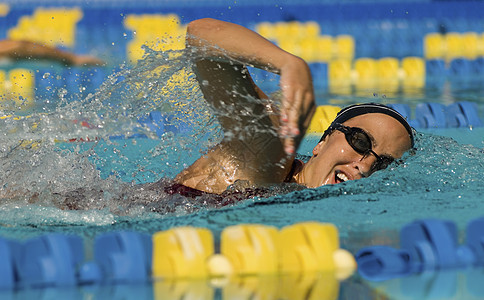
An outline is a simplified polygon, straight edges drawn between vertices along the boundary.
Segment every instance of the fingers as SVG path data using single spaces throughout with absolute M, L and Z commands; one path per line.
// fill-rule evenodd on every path
M 295 138 L 301 134 L 301 130 L 300 126 L 306 128 L 305 123 L 307 123 L 308 115 L 312 115 L 314 104 L 313 93 L 304 89 L 298 89 L 294 91 L 290 88 L 286 87 L 284 91 L 281 119 L 280 134 L 283 139 L 284 152 L 289 155 L 293 155 L 296 151 L 295 146 L 296 148 Z

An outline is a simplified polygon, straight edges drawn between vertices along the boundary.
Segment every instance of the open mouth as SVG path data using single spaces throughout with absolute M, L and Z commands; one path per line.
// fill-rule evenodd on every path
M 336 172 L 335 170 L 335 183 L 340 183 L 348 181 L 350 179 L 345 175 L 347 174 L 341 173 L 343 172 L 337 170 Z

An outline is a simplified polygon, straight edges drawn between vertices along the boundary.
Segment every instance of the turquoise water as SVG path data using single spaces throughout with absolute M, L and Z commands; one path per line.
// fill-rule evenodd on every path
M 1 134 L 2 150 L 1 179 L 5 190 L 9 189 L 13 193 L 1 195 L 0 214 L 0 236 L 15 239 L 24 239 L 51 232 L 73 233 L 84 237 L 88 246 L 96 234 L 116 230 L 132 230 L 151 233 L 177 226 L 188 225 L 209 228 L 217 237 L 224 227 L 242 223 L 261 223 L 280 227 L 308 220 L 334 223 L 339 229 L 342 246 L 354 253 L 364 246 L 379 244 L 398 246 L 398 232 L 402 226 L 416 219 L 433 217 L 453 220 L 462 231 L 468 221 L 483 214 L 484 128 L 462 129 L 421 130 L 417 135 L 416 152 L 405 154 L 403 162 L 362 180 L 312 189 L 298 190 L 282 186 L 274 188 L 277 195 L 244 200 L 234 205 L 220 208 L 210 203 L 199 203 L 153 191 L 136 198 L 136 184 L 154 182 L 164 177 L 166 182 L 218 141 L 221 133 L 213 117 L 201 100 L 201 94 L 191 74 L 181 86 L 168 84 L 172 75 L 189 70 L 186 60 L 175 53 L 167 64 L 159 62 L 169 54 L 152 53 L 137 68 L 124 70 L 108 80 L 96 95 L 73 102 L 63 102 L 46 112 L 33 113 L 30 118 L 1 120 L 8 130 Z M 447 103 L 464 100 L 476 102 L 482 112 L 484 101 L 479 90 L 424 91 L 412 96 L 402 94 L 392 97 L 374 94 L 356 96 L 319 95 L 318 104 L 333 104 L 344 105 L 365 100 L 387 103 L 405 103 L 411 106 L 424 101 Z M 173 116 L 170 124 L 179 129 L 159 137 L 136 121 L 139 116 L 148 114 L 153 109 Z M 340 299 L 352 299 L 353 292 L 362 288 L 369 294 L 373 293 L 372 285 L 355 276 L 341 286 Z M 82 197 L 76 210 L 68 210 L 61 196 L 72 191 L 81 191 Z M 318 139 L 314 136 L 307 136 L 298 152 L 307 156 Z M 19 138 L 40 141 L 38 146 L 19 146 Z M 114 136 L 129 136 L 136 133 L 146 134 L 147 138 L 108 139 Z M 92 139 L 98 141 L 66 143 L 60 141 L 73 138 Z M 87 120 L 92 128 L 84 128 L 71 120 Z

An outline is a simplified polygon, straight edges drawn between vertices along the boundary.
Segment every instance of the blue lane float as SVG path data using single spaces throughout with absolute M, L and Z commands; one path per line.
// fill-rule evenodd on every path
M 84 260 L 83 243 L 81 238 L 73 235 L 53 234 L 43 236 L 28 240 L 20 246 L 14 256 L 15 265 L 19 283 L 21 286 L 32 287 L 45 287 L 72 286 L 78 283 L 76 271 L 78 267 Z
M 454 128 L 461 127 L 482 127 L 483 125 L 478 115 L 477 110 L 478 112 L 477 105 L 474 103 L 465 101 L 461 101 L 450 105 L 446 107 L 446 119 L 448 127 Z
M 94 253 L 95 261 L 100 267 L 103 276 L 99 279 L 107 282 L 124 283 L 145 282 L 151 277 L 152 247 L 151 235 L 134 232 L 114 232 L 104 234 L 97 237 L 95 241 Z
M 479 117 L 476 103 L 465 101 L 460 101 L 446 106 L 439 103 L 421 103 L 416 106 L 414 119 L 411 118 L 411 111 L 409 106 L 405 104 L 388 104 L 405 117 L 409 122 L 411 126 L 417 129 L 436 128 L 459 128 L 482 127 L 483 124 Z
M 153 236 L 143 233 L 123 231 L 102 234 L 96 237 L 93 251 L 94 260 L 85 262 L 83 242 L 81 238 L 75 235 L 49 234 L 20 242 L 0 238 L 0 290 L 5 290 L 78 286 L 96 286 L 108 284 L 134 284 L 151 282 L 153 275 Z M 447 220 L 429 219 L 418 220 L 403 227 L 401 231 L 401 245 L 400 249 L 379 245 L 362 248 L 355 256 L 359 273 L 363 278 L 373 281 L 383 281 L 415 274 L 453 269 L 461 270 L 471 267 L 482 267 L 484 263 L 484 217 L 468 222 L 465 245 L 458 245 L 457 228 L 453 222 Z
M 412 263 L 419 267 L 416 271 L 420 271 L 463 267 L 473 265 L 477 262 L 474 253 L 465 245 L 459 246 L 457 240 L 457 227 L 453 222 L 445 220 L 429 219 L 416 221 L 407 225 L 401 230 L 400 237 L 401 248 L 406 250 L 412 259 Z
M 0 289 L 10 289 L 14 287 L 16 283 L 16 275 L 14 261 L 13 256 L 18 250 L 19 245 L 15 242 L 0 237 Z
M 484 217 L 469 222 L 466 233 L 467 237 L 465 245 L 459 245 L 456 225 L 452 222 L 447 220 L 429 219 L 418 220 L 403 227 L 400 233 L 400 249 L 380 245 L 365 247 L 356 253 L 356 260 L 359 266 L 358 271 L 361 276 L 372 281 L 382 281 L 406 276 L 427 271 L 437 271 L 451 269 L 460 269 L 470 267 L 480 266 L 484 264 Z
M 441 104 L 437 103 L 419 103 L 416 108 L 416 119 L 421 128 L 447 128 L 446 120 L 445 111 L 445 106 Z
M 168 279 L 206 279 L 218 277 L 230 278 L 237 275 L 243 275 L 249 265 L 251 274 L 276 274 L 281 271 L 285 274 L 312 272 L 333 272 L 341 281 L 352 274 L 356 267 L 354 257 L 347 251 L 339 248 L 339 236 L 335 225 L 313 222 L 289 225 L 279 231 L 273 227 L 262 225 L 241 225 L 227 228 L 221 236 L 223 246 L 219 253 L 214 253 L 214 240 L 211 232 L 206 228 L 183 227 L 175 228 L 152 235 L 129 231 L 112 232 L 99 235 L 94 240 L 93 261 L 85 261 L 83 242 L 77 235 L 49 234 L 21 242 L 17 242 L 0 238 L 0 294 L 4 291 L 20 291 L 27 294 L 42 289 L 48 291 L 62 287 L 81 286 L 85 289 L 97 289 L 112 285 L 146 284 L 157 278 Z M 293 253 L 285 245 L 279 244 L 279 239 L 296 243 L 302 248 L 316 246 L 317 262 L 309 263 L 314 257 L 307 257 L 306 263 L 291 260 Z M 254 257 L 247 249 L 247 239 L 238 235 L 241 231 L 254 229 L 252 238 L 263 246 Z M 309 244 L 302 236 L 307 232 L 311 236 Z M 271 262 L 257 265 L 261 258 Z M 268 264 L 274 268 L 267 269 Z M 228 239 L 229 243 L 223 243 Z
M 407 251 L 396 249 L 386 246 L 374 246 L 361 249 L 356 256 L 358 265 L 358 270 L 361 275 L 366 278 L 370 278 L 374 281 L 381 281 L 408 275 L 413 273 L 412 266 L 410 263 L 410 256 Z
M 484 265 L 484 217 L 482 217 L 471 221 L 468 225 L 466 233 L 466 242 L 475 254 L 476 256 L 476 260 L 479 265 Z

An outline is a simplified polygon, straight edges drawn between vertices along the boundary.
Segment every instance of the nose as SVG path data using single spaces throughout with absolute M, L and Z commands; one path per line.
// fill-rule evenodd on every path
M 361 177 L 367 177 L 371 175 L 373 173 L 372 168 L 375 163 L 377 159 L 373 155 L 369 154 L 368 155 L 364 155 L 359 158 L 359 159 L 354 161 L 353 165 L 354 169 L 355 167 L 361 175 Z

